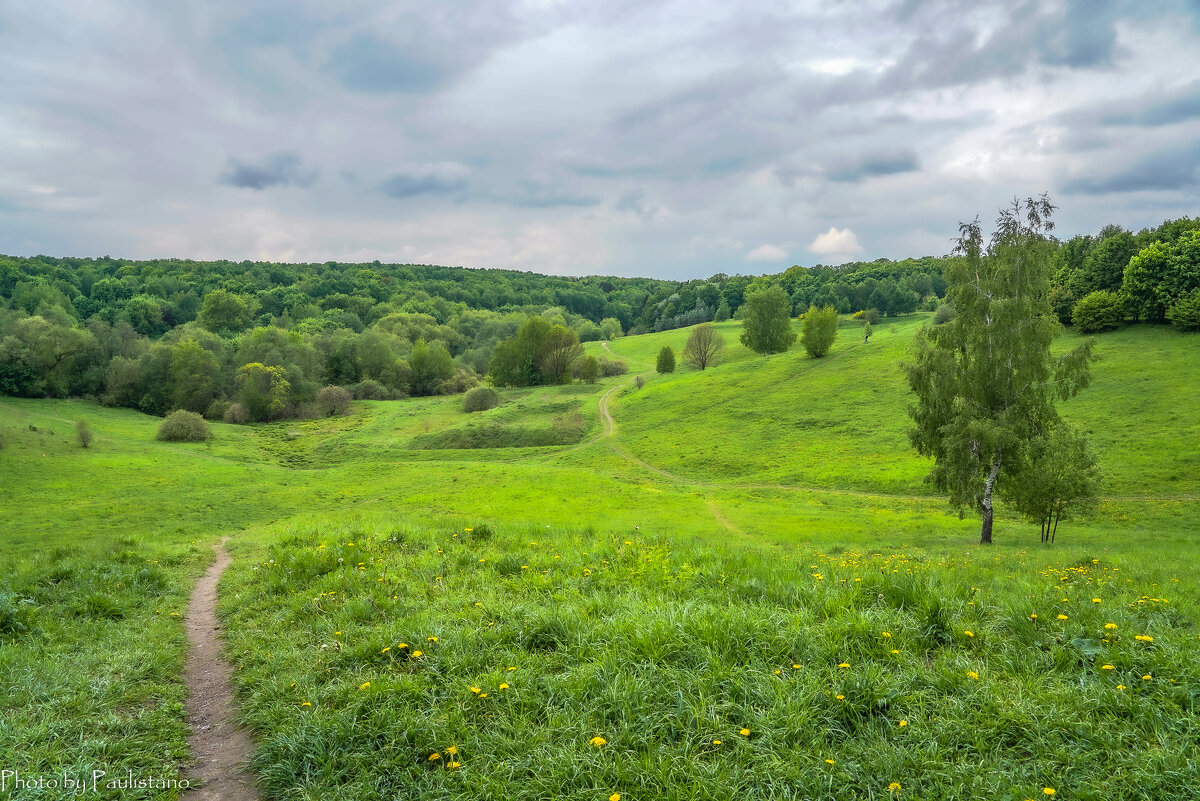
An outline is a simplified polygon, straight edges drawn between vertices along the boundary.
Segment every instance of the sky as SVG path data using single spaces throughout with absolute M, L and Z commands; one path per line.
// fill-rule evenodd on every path
M 0 0 L 0 254 L 420 263 L 678 279 L 778 272 L 789 266 L 947 254 L 960 220 L 991 219 L 1014 197 L 1050 193 L 1062 238 L 1117 223 L 1134 230 L 1200 211 L 1200 0 L 1017 2 L 651 2 L 644 0 L 372 2 L 316 0 L 165 3 L 160 0 Z

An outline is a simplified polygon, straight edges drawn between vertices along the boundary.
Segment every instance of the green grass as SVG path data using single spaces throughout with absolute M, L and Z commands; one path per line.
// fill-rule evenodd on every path
M 221 593 L 242 708 L 262 746 L 253 763 L 275 798 L 477 797 L 656 798 L 800 797 L 889 798 L 888 782 L 901 783 L 901 797 L 1025 799 L 1055 786 L 1061 798 L 1200 797 L 1182 778 L 1197 770 L 1197 528 L 1200 350 L 1168 327 L 1140 326 L 1100 336 L 1094 384 L 1062 410 L 1089 431 L 1109 477 L 1105 500 L 1089 519 L 1063 522 L 1056 547 L 1039 548 L 1036 529 L 999 508 L 994 549 L 977 548 L 978 521 L 957 519 L 921 481 L 929 466 L 908 448 L 901 360 L 925 315 L 879 323 L 869 344 L 848 321 L 828 357 L 813 361 L 800 350 L 761 358 L 737 344 L 740 323 L 719 325 L 730 346 L 720 367 L 658 376 L 652 366 L 664 342 L 681 352 L 687 329 L 607 342 L 647 383 L 640 391 L 629 374 L 593 384 L 503 391 L 499 408 L 466 415 L 458 397 L 358 403 L 351 417 L 250 426 L 216 425 L 212 444 L 157 443 L 157 419 L 77 401 L 0 400 L 0 507 L 4 515 L 0 593 L 0 763 L 31 773 L 132 770 L 172 776 L 186 752 L 180 675 L 185 643 L 178 615 L 217 538 L 231 534 L 235 560 Z M 429 752 L 459 746 L 459 770 L 429 765 Z M 88 418 L 97 439 L 86 451 L 73 438 L 76 419 Z M 617 431 L 606 437 L 598 406 L 607 394 Z M 426 652 L 415 661 L 396 658 L 398 642 Z M 1101 643 L 1104 621 L 1118 624 L 1116 641 Z

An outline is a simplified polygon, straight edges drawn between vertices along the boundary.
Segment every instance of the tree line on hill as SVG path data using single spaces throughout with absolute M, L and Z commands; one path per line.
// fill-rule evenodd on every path
M 755 351 L 776 353 L 777 343 L 759 343 L 754 297 L 768 298 L 774 314 L 793 316 L 814 309 L 894 315 L 937 309 L 936 323 L 950 319 L 945 275 L 965 258 L 961 255 L 790 268 L 777 276 L 720 275 L 684 282 L 640 278 L 543 276 L 525 272 L 388 264 L 280 264 L 253 262 L 0 257 L 0 393 L 36 397 L 84 396 L 161 415 L 178 408 L 218 417 L 257 419 L 310 413 L 322 386 L 345 386 L 356 398 L 388 398 L 464 391 L 488 376 L 499 385 L 547 383 L 620 371 L 619 363 L 599 358 L 594 365 L 572 349 L 582 342 L 733 319 L 743 320 Z M 1134 234 L 1116 225 L 1054 245 L 1050 300 L 1057 317 L 1086 331 L 1104 330 L 1138 320 L 1171 321 L 1183 329 L 1200 329 L 1200 221 L 1183 218 Z M 265 406 L 257 396 L 264 391 L 274 398 Z

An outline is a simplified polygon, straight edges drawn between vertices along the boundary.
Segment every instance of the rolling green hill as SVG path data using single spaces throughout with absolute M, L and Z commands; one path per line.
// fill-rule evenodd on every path
M 170 775 L 186 754 L 179 673 L 184 648 L 179 616 L 213 541 L 230 534 L 236 561 L 222 587 L 222 612 L 244 712 L 262 746 L 253 763 L 271 797 L 609 798 L 848 797 L 1029 798 L 1055 787 L 1061 798 L 1101 797 L 1117 774 L 1128 798 L 1188 797 L 1195 768 L 1200 667 L 1195 544 L 1200 476 L 1193 442 L 1200 438 L 1200 355 L 1193 341 L 1167 327 L 1137 326 L 1101 336 L 1093 385 L 1062 409 L 1089 432 L 1110 478 L 1095 516 L 1063 524 L 1056 547 L 1039 548 L 1035 529 L 1000 507 L 994 548 L 980 551 L 975 521 L 950 515 L 922 481 L 928 465 L 907 446 L 906 389 L 897 365 L 927 314 L 880 323 L 868 344 L 848 320 L 826 359 L 808 359 L 800 349 L 762 358 L 738 345 L 739 322 L 718 325 L 730 346 L 720 367 L 658 376 L 652 367 L 663 343 L 682 350 L 688 329 L 588 344 L 588 351 L 628 359 L 632 374 L 580 385 L 503 391 L 499 408 L 467 415 L 458 396 L 357 403 L 350 417 L 249 426 L 218 425 L 211 445 L 156 442 L 157 418 L 77 401 L 0 400 L 0 487 L 5 565 L 0 575 L 0 676 L 0 765 L 17 753 L 28 773 L 80 770 L 91 764 Z M 86 451 L 74 441 L 73 423 L 85 417 L 98 436 Z M 460 768 L 428 757 L 458 748 Z

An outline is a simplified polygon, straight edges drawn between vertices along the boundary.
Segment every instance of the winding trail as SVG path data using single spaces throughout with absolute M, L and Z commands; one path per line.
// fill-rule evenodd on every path
M 185 621 L 189 647 L 184 677 L 189 690 L 187 705 L 187 721 L 191 729 L 189 743 L 194 761 L 193 781 L 197 779 L 203 784 L 190 790 L 183 797 L 189 801 L 258 801 L 260 797 L 244 764 L 255 749 L 248 733 L 237 725 L 232 683 L 232 667 L 220 654 L 219 625 L 215 612 L 218 580 L 232 560 L 225 547 L 227 537 L 213 547 L 216 558 L 204 576 L 197 582 L 191 596 Z

